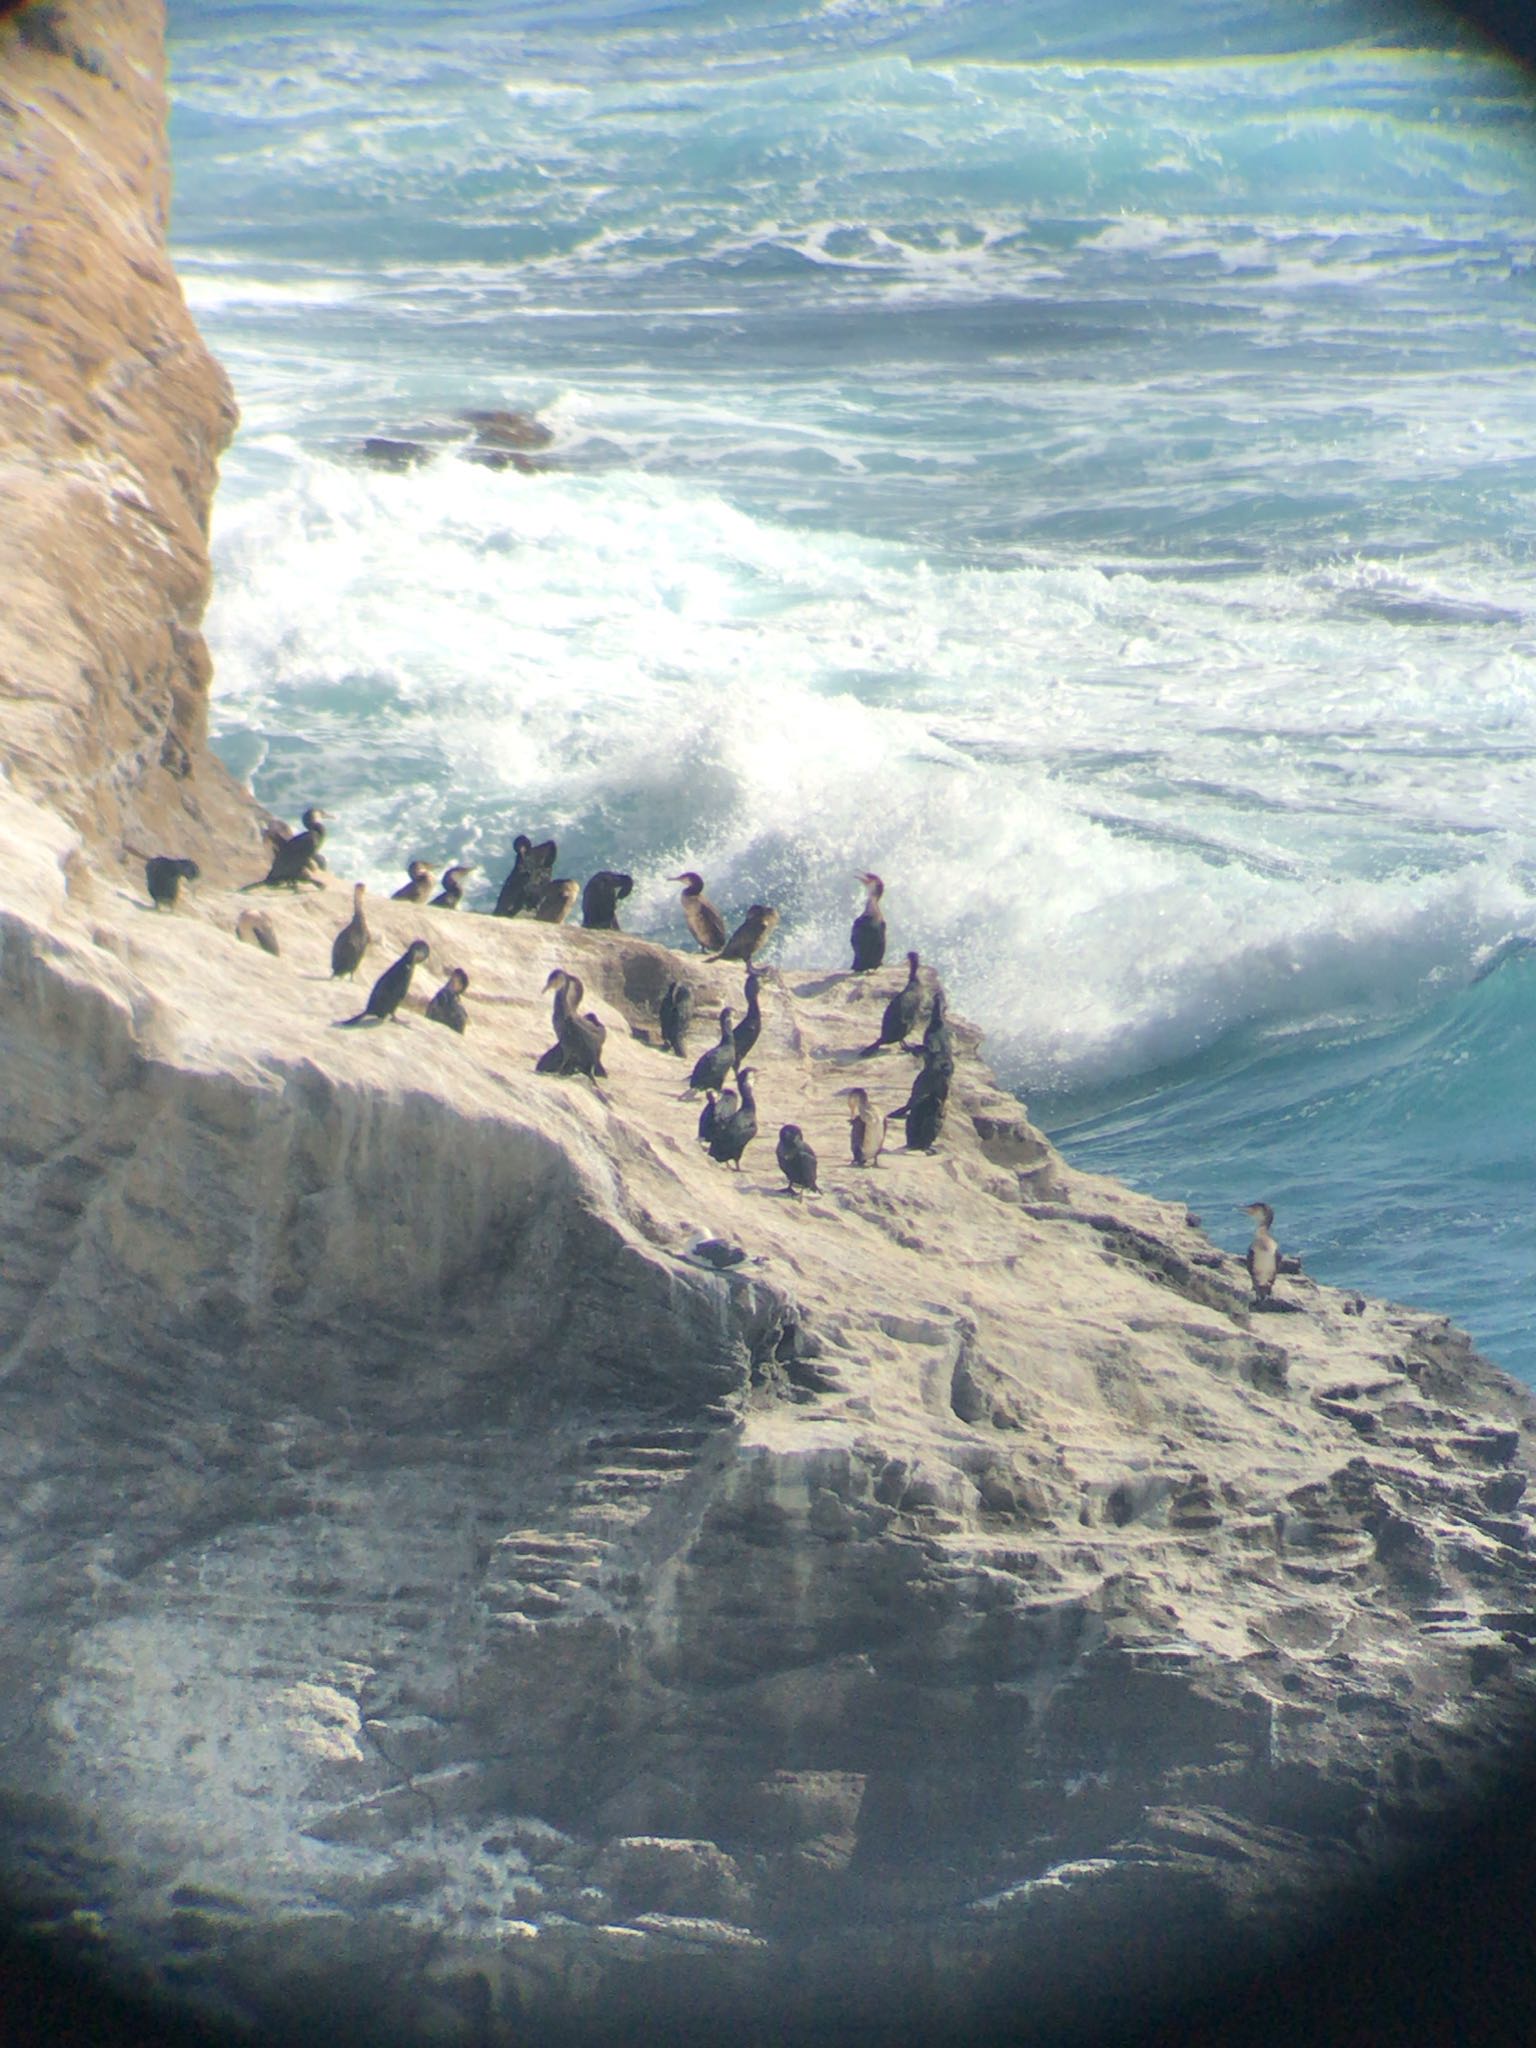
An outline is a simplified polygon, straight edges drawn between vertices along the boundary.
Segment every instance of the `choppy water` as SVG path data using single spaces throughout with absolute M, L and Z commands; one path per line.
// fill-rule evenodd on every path
M 333 809 L 337 869 L 391 886 L 410 855 L 477 859 L 492 891 L 520 828 L 559 836 L 562 873 L 622 865 L 641 878 L 628 923 L 678 930 L 670 872 L 697 865 L 723 906 L 778 902 L 787 961 L 840 958 L 864 866 L 886 874 L 893 950 L 916 944 L 987 1033 L 994 1062 L 1077 1159 L 1194 1203 L 1221 1240 L 1244 1241 L 1237 1203 L 1264 1196 L 1317 1275 L 1453 1311 L 1503 1364 L 1536 1379 L 1536 956 L 1473 974 L 1536 922 L 1536 322 L 1536 123 L 1516 70 L 1393 7 L 916 0 L 411 4 L 171 6 L 177 258 L 191 302 L 245 410 L 215 512 L 217 741 L 273 807 Z M 400 474 L 359 464 L 356 443 L 477 406 L 530 406 L 556 430 L 555 467 L 534 476 L 441 459 Z

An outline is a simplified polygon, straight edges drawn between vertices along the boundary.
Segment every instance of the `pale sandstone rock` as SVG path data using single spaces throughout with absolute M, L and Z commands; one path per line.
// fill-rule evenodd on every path
M 1023 1991 L 1036 2018 L 1103 1996 L 1106 1944 L 1124 1991 L 1156 1990 L 1228 1943 L 1269 1941 L 1434 1831 L 1528 1736 L 1536 1617 L 1530 1403 L 1438 1318 L 1287 1279 L 1274 1314 L 1254 1311 L 1242 1269 L 1173 1209 L 1072 1169 L 989 1078 L 967 1029 L 940 1151 L 851 1169 L 841 1085 L 904 1097 L 908 1059 L 858 1060 L 888 991 L 883 977 L 770 972 L 758 1056 L 763 1132 L 737 1177 L 700 1154 L 680 1063 L 655 1048 L 654 1005 L 678 961 L 641 939 L 375 905 L 379 968 L 419 932 L 472 979 L 465 1039 L 422 1021 L 337 1033 L 360 999 L 326 974 L 348 883 L 270 900 L 281 958 L 238 944 L 234 885 L 263 871 L 254 818 L 202 750 L 202 529 L 227 402 L 180 309 L 160 240 L 164 181 L 156 10 L 80 0 L 29 44 L 1 25 L 5 211 L 29 310 L 8 310 L 0 565 L 19 598 L 0 626 L 6 773 L 0 794 L 0 1868 L 37 1920 L 218 2016 L 284 2027 L 340 2010 L 380 2039 L 524 2039 L 530 2027 L 837 2008 L 892 2027 Z M 573 966 L 609 1027 L 606 1085 L 537 1077 L 552 965 Z M 208 873 L 173 916 L 150 912 L 123 838 L 182 831 Z M 791 1203 L 771 1162 L 778 1122 L 799 1121 L 823 1160 L 823 1195 Z M 691 962 L 706 1013 L 740 989 L 737 971 Z M 689 1256 L 710 1235 L 748 1254 L 722 1273 Z

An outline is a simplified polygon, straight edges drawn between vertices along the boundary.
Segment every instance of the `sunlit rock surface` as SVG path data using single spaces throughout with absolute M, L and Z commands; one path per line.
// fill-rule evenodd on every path
M 0 184 L 11 245 L 31 248 L 23 314 L 5 303 L 4 754 L 0 802 L 0 1875 L 30 1923 L 129 1979 L 237 2026 L 359 2021 L 377 2037 L 473 2042 L 706 2013 L 880 2020 L 888 2034 L 1007 2000 L 1072 2011 L 1294 1938 L 1346 1888 L 1424 1846 L 1526 1739 L 1532 1700 L 1531 1404 L 1440 1319 L 1284 1278 L 1269 1311 L 1185 1213 L 1071 1169 L 992 1082 L 968 1027 L 939 1149 L 851 1167 L 843 1087 L 898 1107 L 915 1069 L 904 1052 L 860 1057 L 900 976 L 769 971 L 756 1067 L 761 1134 L 736 1175 L 700 1153 L 685 1065 L 660 1049 L 655 1006 L 671 977 L 692 977 L 701 1021 L 740 996 L 740 973 L 636 939 L 380 903 L 357 987 L 328 978 L 350 888 L 236 894 L 266 868 L 256 818 L 203 751 L 203 525 L 228 398 L 187 323 L 165 263 L 157 9 L 95 0 L 0 25 L 0 140 L 26 175 Z M 538 1076 L 552 966 L 576 971 L 608 1029 L 605 1083 Z M 401 1022 L 340 1032 L 376 974 L 419 934 L 433 946 Z M 175 913 L 154 913 L 124 843 L 145 831 L 206 863 Z M 772 1141 L 795 1121 L 821 1157 L 820 1197 L 785 1193 Z M 470 974 L 468 1035 L 427 1023 L 420 1006 L 454 964 Z M 235 916 L 255 902 L 274 918 L 279 958 L 236 941 Z M 745 1255 L 720 1271 L 694 1248 L 716 1237 Z

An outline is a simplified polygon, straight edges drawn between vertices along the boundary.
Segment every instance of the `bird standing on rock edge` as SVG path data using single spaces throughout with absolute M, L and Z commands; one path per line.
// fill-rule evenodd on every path
M 703 894 L 703 878 L 693 870 L 667 878 L 685 883 L 681 898 L 684 915 L 690 931 L 702 951 L 709 953 L 717 952 L 726 942 L 726 926 L 717 909 Z
M 745 963 L 749 962 L 771 934 L 779 921 L 780 912 L 774 907 L 755 903 L 749 907 L 741 923 L 714 956 L 717 961 L 737 960 Z
M 850 937 L 853 955 L 852 972 L 859 973 L 873 971 L 883 964 L 886 945 L 886 927 L 882 904 L 884 884 L 880 876 L 871 872 L 857 876 L 868 892 L 864 910 L 856 917 L 851 928 Z
M 877 1040 L 863 1050 L 865 1056 L 871 1055 L 890 1045 L 904 1045 L 914 1025 L 921 1005 L 922 992 L 918 978 L 920 962 L 918 952 L 908 951 L 908 980 L 886 1004 Z
M 579 885 L 573 878 L 559 878 L 546 881 L 532 912 L 536 921 L 552 924 L 561 924 L 566 921 L 578 898 Z
M 457 909 L 461 906 L 465 878 L 474 871 L 474 863 L 463 863 L 449 867 L 443 874 L 441 891 L 431 899 L 430 908 Z
M 603 870 L 590 877 L 582 890 L 582 925 L 587 929 L 618 931 L 617 903 L 627 898 L 633 890 L 633 877 L 627 873 Z
M 425 902 L 432 892 L 433 872 L 426 862 L 412 859 L 408 864 L 408 873 L 410 878 L 405 886 L 393 892 L 391 900 L 419 904 Z
M 557 848 L 553 839 L 535 846 L 527 834 L 519 833 L 513 840 L 515 858 L 513 867 L 503 882 L 492 914 L 501 917 L 512 917 L 535 909 L 542 893 L 551 881 Z
M 1257 1219 L 1253 1239 L 1244 1259 L 1257 1302 L 1269 1301 L 1279 1268 L 1279 1249 L 1272 1233 L 1274 1209 L 1264 1201 L 1242 1205 L 1243 1212 Z

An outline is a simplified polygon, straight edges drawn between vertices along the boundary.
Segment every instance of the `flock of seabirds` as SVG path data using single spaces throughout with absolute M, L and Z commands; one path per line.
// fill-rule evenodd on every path
M 706 896 L 701 875 L 687 870 L 668 879 L 682 882 L 681 907 L 690 932 L 707 961 L 741 963 L 746 971 L 743 1012 L 721 1008 L 718 1040 L 693 1063 L 686 1094 L 705 1094 L 697 1135 L 712 1159 L 739 1171 L 742 1155 L 759 1134 L 752 1068 L 744 1063 L 761 1033 L 760 978 L 751 963 L 780 921 L 776 908 L 754 902 L 733 932 Z M 885 1005 L 878 1037 L 861 1051 L 869 1057 L 895 1047 L 922 1055 L 905 1105 L 881 1113 L 864 1087 L 845 1088 L 853 1166 L 876 1166 L 891 1123 L 904 1123 L 906 1150 L 930 1153 L 943 1130 L 955 1061 L 944 989 L 935 985 L 920 1043 L 912 1044 L 923 1004 L 919 953 L 907 951 L 907 978 Z M 513 865 L 499 889 L 492 915 L 564 924 L 580 902 L 582 926 L 591 930 L 619 931 L 618 906 L 635 887 L 632 875 L 604 869 L 582 884 L 553 875 L 557 842 L 515 836 Z M 584 983 L 565 968 L 549 974 L 554 1042 L 534 1063 L 540 1074 L 607 1078 L 602 1058 L 607 1028 L 593 1011 L 581 1011 Z M 243 889 L 322 887 L 327 813 L 311 806 L 296 832 L 271 819 L 262 830 L 271 851 L 269 871 Z M 397 1019 L 417 968 L 431 955 L 428 942 L 418 937 L 374 982 L 362 1011 L 337 1023 L 343 1029 Z M 852 973 L 873 973 L 884 965 L 887 937 L 881 876 L 860 873 L 867 898 L 851 929 Z M 458 910 L 473 864 L 450 865 L 437 880 L 429 864 L 416 858 L 392 900 Z M 1256 1223 L 1246 1262 L 1257 1302 L 1268 1302 L 1282 1264 L 1268 1203 L 1241 1205 Z M 817 1156 L 796 1123 L 779 1129 L 775 1155 L 790 1195 L 819 1194 Z M 332 978 L 353 979 L 373 941 L 364 911 L 365 884 L 354 883 L 352 917 L 332 941 Z M 672 979 L 658 1007 L 663 1046 L 682 1060 L 694 1012 L 694 990 L 687 978 Z M 200 870 L 191 859 L 142 854 L 152 906 L 174 910 L 183 881 L 196 882 Z M 427 1018 L 462 1034 L 468 1026 L 466 970 L 455 966 L 425 1007 Z M 246 908 L 237 918 L 236 935 L 276 956 L 280 950 L 276 929 L 266 914 Z

